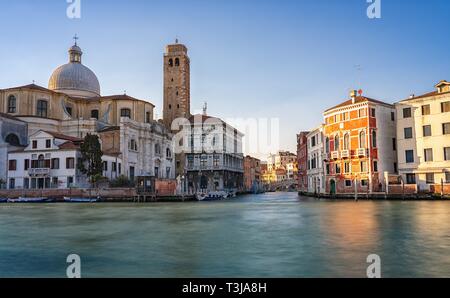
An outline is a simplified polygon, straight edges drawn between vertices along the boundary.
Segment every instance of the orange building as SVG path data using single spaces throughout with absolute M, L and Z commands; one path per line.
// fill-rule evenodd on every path
M 363 96 L 358 96 L 356 91 L 352 91 L 350 99 L 324 112 L 325 123 L 324 127 L 325 147 L 325 170 L 326 192 L 331 194 L 360 193 L 382 192 L 385 188 L 385 173 L 397 173 L 396 146 L 395 109 L 393 105 Z

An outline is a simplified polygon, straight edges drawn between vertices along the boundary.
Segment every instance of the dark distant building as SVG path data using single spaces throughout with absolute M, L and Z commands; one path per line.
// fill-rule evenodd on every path
M 301 192 L 308 192 L 308 178 L 307 173 L 308 167 L 307 136 L 310 132 L 302 132 L 297 135 L 297 148 L 298 170 L 298 190 Z

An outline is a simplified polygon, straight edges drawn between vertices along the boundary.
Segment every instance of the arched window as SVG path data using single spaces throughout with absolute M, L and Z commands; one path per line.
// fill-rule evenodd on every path
M 325 141 L 325 147 L 326 153 L 329 153 L 330 151 L 330 140 L 328 136 Z
M 172 156 L 170 148 L 167 148 L 166 151 L 166 158 L 171 158 Z
M 121 110 L 121 117 L 126 117 L 131 119 L 131 110 L 128 108 L 124 108 L 122 109 Z
M 99 118 L 99 110 L 95 109 L 93 110 L 91 110 L 91 118 L 96 119 L 98 120 Z
M 359 140 L 360 148 L 366 148 L 366 135 L 365 131 L 361 131 L 359 135 Z
M 175 61 L 175 66 L 180 66 L 180 62 L 179 58 L 176 58 Z
M 349 150 L 350 148 L 350 140 L 349 133 L 346 133 L 344 136 L 344 150 Z
M 138 148 L 136 140 L 132 139 L 131 138 L 129 145 L 129 149 L 134 151 L 138 151 Z
M 13 134 L 9 134 L 5 139 L 5 142 L 13 146 L 20 146 L 20 141 L 17 135 Z
M 161 149 L 159 144 L 157 144 L 159 143 L 155 144 L 155 154 L 161 154 Z
M 14 95 L 10 95 L 8 98 L 8 113 L 16 113 L 16 97 Z
M 48 114 L 48 102 L 45 100 L 38 100 L 37 105 L 37 116 L 40 117 L 47 118 Z
M 372 132 L 372 146 L 373 148 L 377 148 L 377 134 L 375 130 Z
M 339 151 L 340 149 L 340 140 L 339 135 L 336 135 L 334 141 L 334 151 Z
M 169 63 L 168 61 L 169 67 L 173 67 L 173 59 L 169 59 Z

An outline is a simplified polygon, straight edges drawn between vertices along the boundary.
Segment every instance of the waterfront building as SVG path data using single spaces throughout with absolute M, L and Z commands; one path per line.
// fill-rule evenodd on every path
M 8 189 L 60 189 L 74 187 L 85 188 L 89 186 L 86 176 L 79 171 L 78 164 L 81 156 L 80 149 L 80 144 L 84 141 L 81 139 L 53 132 L 38 131 L 29 136 L 29 143 L 26 147 L 13 151 L 8 154 Z M 121 161 L 112 156 L 103 155 L 104 171 L 104 176 L 110 176 L 113 167 L 107 167 L 109 160 L 114 160 L 119 163 L 119 170 Z
M 350 99 L 325 111 L 324 116 L 325 160 L 326 192 L 331 194 L 352 193 L 356 192 L 366 193 L 381 192 L 386 188 L 385 173 L 397 173 L 397 163 L 395 117 L 395 109 L 393 105 L 363 96 L 352 90 Z
M 307 163 L 308 165 L 307 169 L 308 185 L 308 193 L 321 194 L 325 193 L 325 183 L 324 160 L 324 144 L 323 129 L 323 125 L 320 126 L 311 131 L 307 136 L 307 149 L 308 159 Z
M 301 192 L 308 192 L 308 178 L 307 174 L 308 160 L 308 155 L 307 136 L 309 132 L 302 132 L 297 135 L 297 151 L 298 173 L 298 190 Z
M 275 154 L 270 154 L 267 158 L 267 170 L 263 172 L 263 178 L 264 184 L 267 188 L 274 189 L 282 189 L 296 187 L 297 183 L 298 167 L 297 159 L 297 155 L 292 153 L 288 151 L 280 151 Z
M 89 133 L 99 135 L 102 145 L 102 149 L 110 156 L 115 156 L 114 160 L 121 159 L 122 163 L 116 163 L 117 169 L 116 173 L 120 173 L 133 180 L 138 176 L 154 176 L 175 179 L 175 162 L 172 154 L 173 150 L 172 134 L 164 125 L 154 120 L 154 105 L 148 101 L 131 97 L 126 94 L 107 96 L 102 96 L 99 81 L 94 72 L 81 63 L 83 53 L 80 47 L 75 43 L 69 50 L 69 62 L 57 68 L 49 78 L 48 89 L 34 84 L 0 90 L 0 112 L 4 113 L 28 124 L 28 134 L 33 135 L 41 130 L 82 139 Z M 117 174 L 110 173 L 109 177 L 115 178 Z
M 8 164 L 8 153 L 25 147 L 28 143 L 28 127 L 27 123 L 9 115 L 10 114 L 0 113 L 0 188 L 6 188 L 7 184 Z
M 262 190 L 261 171 L 261 161 L 258 159 L 247 155 L 244 159 L 244 183 L 245 191 L 250 192 L 257 193 Z
M 186 171 L 184 175 L 185 191 L 191 193 L 201 191 L 234 190 L 243 190 L 244 186 L 244 158 L 242 148 L 242 142 L 243 134 L 219 118 L 203 115 L 194 115 L 189 118 L 189 122 L 185 123 L 182 127 L 182 138 L 183 150 L 185 157 Z
M 442 81 L 435 86 L 436 90 L 426 94 L 418 96 L 412 96 L 395 104 L 397 115 L 398 170 L 405 184 L 416 184 L 418 187 L 418 191 L 430 191 L 434 192 L 437 185 L 445 184 L 450 185 L 450 82 Z

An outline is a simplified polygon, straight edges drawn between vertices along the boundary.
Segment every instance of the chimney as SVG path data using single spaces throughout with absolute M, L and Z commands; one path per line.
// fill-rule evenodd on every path
M 352 90 L 350 93 L 350 97 L 352 100 L 353 105 L 356 101 L 357 93 L 357 92 L 356 90 Z
M 410 96 L 410 100 L 411 99 L 415 98 L 415 94 L 411 94 Z

